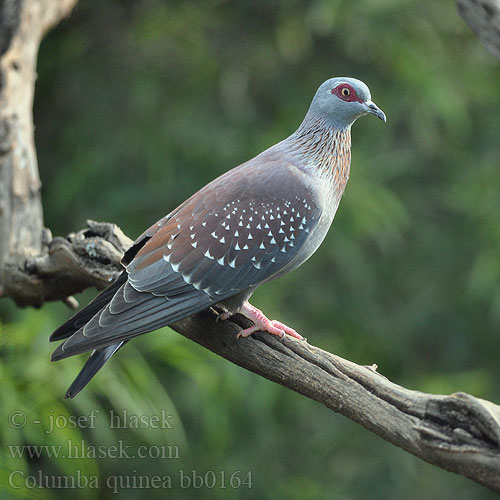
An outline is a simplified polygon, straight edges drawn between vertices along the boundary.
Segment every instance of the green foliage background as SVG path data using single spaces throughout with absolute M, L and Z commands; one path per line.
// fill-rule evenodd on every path
M 458 16 L 453 1 L 380 0 L 238 1 L 93 0 L 80 3 L 72 15 L 44 39 L 40 52 L 35 104 L 36 140 L 42 179 L 46 225 L 60 236 L 83 227 L 87 218 L 116 222 L 132 238 L 211 179 L 285 137 L 298 126 L 319 83 L 332 76 L 350 75 L 369 84 L 374 101 L 388 114 L 387 125 L 367 116 L 354 125 L 351 178 L 330 235 L 315 256 L 297 271 L 257 291 L 253 302 L 270 316 L 283 319 L 320 347 L 362 364 L 378 363 L 381 374 L 406 387 L 436 393 L 466 392 L 500 402 L 500 263 L 500 64 L 486 50 Z M 71 313 L 61 304 L 48 304 L 40 310 L 20 310 L 2 300 L 0 411 L 2 473 L 1 498 L 117 498 L 105 481 L 116 476 L 172 476 L 172 489 L 121 488 L 118 498 L 345 499 L 489 499 L 494 495 L 471 481 L 425 464 L 322 406 L 229 364 L 166 328 L 130 343 L 74 401 L 63 401 L 64 392 L 83 363 L 82 357 L 51 365 L 48 334 Z M 178 446 L 180 459 L 13 458 L 9 445 L 67 445 L 69 439 L 90 446 L 111 446 L 120 441 L 129 446 Z M 25 478 L 42 469 L 44 475 L 98 475 L 99 490 L 12 488 L 7 479 L 12 470 L 19 470 L 14 486 L 23 486 Z M 179 471 L 230 475 L 235 471 L 252 472 L 252 488 L 179 488 Z M 130 415 L 173 415 L 174 429 L 109 429 L 109 410 L 127 409 Z M 89 415 L 93 409 L 100 411 L 95 430 L 69 427 L 50 430 L 50 416 Z M 28 420 L 22 429 L 6 424 L 11 411 L 22 411 Z M 85 304 L 95 292 L 90 290 L 79 299 Z

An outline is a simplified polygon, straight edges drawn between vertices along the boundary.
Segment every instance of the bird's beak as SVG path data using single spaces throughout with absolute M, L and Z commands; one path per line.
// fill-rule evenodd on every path
M 364 102 L 364 104 L 366 108 L 367 113 L 373 114 L 383 121 L 386 122 L 386 116 L 384 112 L 374 103 L 370 100 Z

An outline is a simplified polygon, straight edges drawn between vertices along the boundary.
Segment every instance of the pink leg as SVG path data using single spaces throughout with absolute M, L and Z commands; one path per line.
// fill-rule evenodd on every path
M 303 340 L 303 337 L 291 328 L 276 320 L 270 320 L 258 309 L 246 301 L 239 312 L 255 323 L 254 326 L 246 329 L 239 333 L 237 337 L 246 337 L 257 331 L 264 331 L 282 338 L 286 335 L 288 335 L 298 339 Z

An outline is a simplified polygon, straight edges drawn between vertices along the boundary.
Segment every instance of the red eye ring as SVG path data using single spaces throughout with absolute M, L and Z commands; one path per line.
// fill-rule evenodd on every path
M 332 95 L 335 95 L 342 100 L 348 102 L 364 102 L 357 94 L 354 88 L 350 84 L 346 83 L 342 83 L 330 91 Z

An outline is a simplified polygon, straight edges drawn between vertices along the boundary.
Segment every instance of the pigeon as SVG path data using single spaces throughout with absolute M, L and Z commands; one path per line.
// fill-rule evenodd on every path
M 240 332 L 239 337 L 246 337 L 259 330 L 280 337 L 289 336 L 302 340 L 300 333 L 276 320 L 270 320 L 248 301 L 257 287 L 297 268 L 315 252 L 327 234 L 340 202 L 349 176 L 351 153 L 351 126 L 357 118 L 369 113 L 386 122 L 385 113 L 372 102 L 369 89 L 362 81 L 347 77 L 336 77 L 325 81 L 318 89 L 303 121 L 293 134 L 250 160 L 225 173 L 205 186 L 139 236 L 123 256 L 124 272 L 85 307 L 51 334 L 50 341 L 64 340 L 52 354 L 52 362 L 88 351 L 93 351 L 80 373 L 66 393 L 66 397 L 74 397 L 115 353 L 132 338 L 178 321 L 216 305 L 221 312 L 219 319 L 224 320 L 237 312 L 246 316 L 254 325 Z

